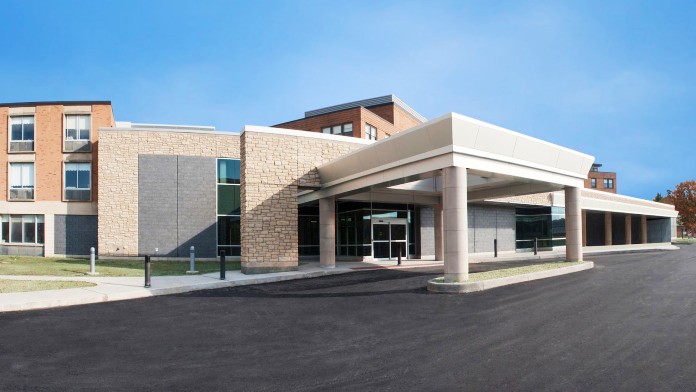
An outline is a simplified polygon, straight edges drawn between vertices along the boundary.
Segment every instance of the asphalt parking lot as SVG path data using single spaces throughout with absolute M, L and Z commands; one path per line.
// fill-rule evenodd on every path
M 82 391 L 105 390 L 257 390 L 266 391 L 361 390 L 523 390 L 527 391 L 550 390 L 692 390 L 696 382 L 696 246 L 684 246 L 682 250 L 592 257 L 596 265 L 594 270 L 466 295 L 428 294 L 424 282 L 441 272 L 435 269 L 363 271 L 344 275 L 58 309 L 0 314 L 0 390 Z

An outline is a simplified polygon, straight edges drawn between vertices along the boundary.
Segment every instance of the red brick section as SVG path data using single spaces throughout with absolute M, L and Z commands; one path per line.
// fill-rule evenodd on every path
M 309 131 L 314 132 L 321 132 L 322 128 L 342 124 L 353 123 L 353 137 L 365 138 L 365 127 L 366 123 L 376 127 L 378 131 L 378 141 L 388 136 L 420 124 L 420 122 L 393 104 L 389 104 L 368 108 L 360 107 L 297 120 L 275 125 L 274 127 Z
M 62 154 L 63 146 L 63 105 L 42 105 L 36 107 L 35 118 L 35 200 L 40 201 L 62 201 L 62 164 L 63 158 Z
M 7 199 L 8 187 L 8 174 L 9 170 L 7 153 L 8 149 L 8 141 L 9 137 L 8 132 L 8 119 L 9 109 L 6 107 L 0 107 L 0 148 L 2 152 L 0 155 L 0 188 L 5 196 L 1 199 Z
M 616 172 L 589 172 L 587 178 L 584 183 L 585 188 L 598 190 L 610 193 L 617 194 L 617 189 Z M 614 184 L 614 188 L 610 189 L 604 188 L 604 179 L 613 179 Z M 592 177 L 596 179 L 596 188 L 591 188 L 591 181 Z
M 97 201 L 98 189 L 98 138 L 99 128 L 104 127 L 115 127 L 115 122 L 111 105 L 92 105 L 91 127 L 92 156 L 92 201 Z
M 393 124 L 398 130 L 404 130 L 421 124 L 421 121 L 412 116 L 395 104 L 391 103 L 392 104 L 369 107 L 368 109 Z

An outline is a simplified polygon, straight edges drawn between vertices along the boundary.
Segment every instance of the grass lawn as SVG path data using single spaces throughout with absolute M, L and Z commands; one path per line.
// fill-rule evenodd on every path
M 696 243 L 696 239 L 692 238 L 679 238 L 672 241 L 673 244 L 692 244 Z
M 473 282 L 501 278 L 529 273 L 566 267 L 572 266 L 584 263 L 584 261 L 574 262 L 554 261 L 556 262 L 551 262 L 526 266 L 502 269 L 469 274 L 468 282 Z M 443 280 L 443 278 L 439 278 L 438 279 Z
M 49 276 L 89 276 L 89 259 L 83 259 L 39 257 L 13 256 L 0 256 L 0 275 L 26 275 Z M 101 276 L 121 277 L 128 276 L 144 276 L 144 260 L 119 260 L 97 259 L 96 264 L 96 272 Z M 174 261 L 156 260 L 151 262 L 151 276 L 184 275 L 189 268 L 189 261 Z M 200 273 L 207 273 L 219 271 L 219 261 L 196 261 L 196 270 Z M 240 270 L 240 261 L 226 261 L 226 270 Z
M 50 290 L 97 286 L 93 283 L 73 281 L 42 281 L 20 280 L 0 280 L 0 293 L 24 292 L 35 291 Z

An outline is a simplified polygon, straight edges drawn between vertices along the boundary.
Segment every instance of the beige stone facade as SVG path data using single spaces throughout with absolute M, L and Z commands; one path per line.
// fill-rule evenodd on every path
M 273 133 L 246 130 L 241 137 L 241 247 L 242 271 L 246 273 L 266 272 L 297 269 L 298 263 L 298 243 L 297 198 L 298 188 L 307 187 L 320 187 L 320 180 L 316 167 L 361 147 L 365 144 L 343 136 L 333 136 L 329 137 L 308 133 L 304 136 L 297 132 L 285 132 L 276 129 Z
M 173 155 L 230 158 L 238 159 L 240 155 L 240 139 L 238 134 L 232 134 L 205 132 L 186 132 L 178 130 L 143 130 L 131 129 L 125 130 L 104 128 L 99 133 L 99 159 L 98 168 L 100 175 L 100 181 L 98 211 L 98 247 L 100 255 L 133 256 L 138 255 L 138 155 Z

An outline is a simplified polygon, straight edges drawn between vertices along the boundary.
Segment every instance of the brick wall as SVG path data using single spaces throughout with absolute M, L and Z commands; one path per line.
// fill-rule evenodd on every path
M 612 172 L 589 172 L 588 177 L 584 182 L 584 187 L 589 189 L 593 189 L 610 193 L 617 194 L 617 186 L 616 173 Z M 614 184 L 614 188 L 604 188 L 604 179 L 613 179 Z M 592 177 L 596 179 L 596 188 L 591 188 L 591 181 Z
M 100 182 L 98 211 L 99 215 L 98 230 L 99 255 L 136 256 L 139 246 L 138 239 L 138 167 L 139 155 L 171 155 L 209 157 L 240 158 L 238 135 L 220 133 L 212 134 L 162 131 L 139 131 L 101 130 L 99 137 L 99 164 Z
M 9 172 L 7 150 L 8 152 L 8 120 L 9 108 L 5 107 L 0 107 L 0 149 L 2 149 L 2 153 L 0 153 L 0 188 L 3 196 L 1 196 L 4 200 L 7 196 L 8 184 L 8 170 Z
M 365 124 L 368 123 L 378 129 L 378 140 L 384 139 L 388 136 L 420 124 L 420 122 L 393 104 L 388 105 L 382 105 L 369 108 L 359 107 L 307 118 L 300 119 L 276 125 L 274 127 L 309 131 L 314 132 L 320 132 L 325 127 L 349 123 L 353 124 L 353 137 L 365 138 Z
M 241 217 L 242 273 L 261 273 L 296 269 L 298 265 L 298 247 L 297 196 L 298 186 L 320 186 L 320 181 L 316 167 L 322 164 L 363 146 L 352 142 L 346 137 L 346 142 L 323 139 L 246 131 L 241 136 L 241 193 L 242 213 Z

